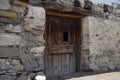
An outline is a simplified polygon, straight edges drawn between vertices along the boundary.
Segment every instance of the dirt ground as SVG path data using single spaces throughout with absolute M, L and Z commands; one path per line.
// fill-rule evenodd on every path
M 101 73 L 96 73 L 98 74 L 92 73 L 87 72 L 89 73 L 85 72 L 82 72 L 84 73 L 77 73 L 66 75 L 54 77 L 49 77 L 48 80 L 120 80 L 120 72 L 115 72 Z
M 112 72 L 110 73 L 106 73 L 94 75 L 86 76 L 74 78 L 66 79 L 67 80 L 120 80 L 120 72 Z

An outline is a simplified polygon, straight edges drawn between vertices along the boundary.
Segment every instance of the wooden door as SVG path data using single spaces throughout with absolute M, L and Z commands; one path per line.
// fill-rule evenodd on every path
M 45 63 L 45 71 L 47 76 L 60 75 L 69 73 L 73 73 L 76 72 L 77 65 L 77 61 L 78 55 L 76 54 L 80 51 L 78 51 L 78 47 L 77 47 L 79 43 L 78 32 L 79 34 L 79 21 L 77 19 L 65 18 L 59 17 L 47 16 L 47 22 L 45 36 L 47 45 L 46 43 Z

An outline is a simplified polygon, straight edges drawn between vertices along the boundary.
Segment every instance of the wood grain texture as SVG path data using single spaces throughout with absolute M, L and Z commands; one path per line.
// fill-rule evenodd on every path
M 77 47 L 78 43 L 78 38 L 79 36 L 77 35 L 79 30 L 76 29 L 79 29 L 80 25 L 75 25 L 77 24 L 81 21 L 80 20 L 71 18 L 67 18 L 51 16 L 47 16 L 47 22 L 45 35 L 47 44 L 46 43 L 47 49 L 45 57 L 46 62 L 45 64 L 46 68 L 45 66 L 46 75 L 49 76 L 61 75 L 63 74 L 72 73 L 76 72 L 77 62 L 77 54 L 78 54 L 80 53 L 76 51 L 78 46 Z M 63 38 L 64 34 L 62 33 L 67 32 L 68 32 L 68 41 L 64 41 Z
M 52 54 L 56 54 L 61 53 L 59 54 L 64 53 L 73 53 L 73 49 L 74 49 L 73 45 L 57 45 L 49 47 L 49 52 Z

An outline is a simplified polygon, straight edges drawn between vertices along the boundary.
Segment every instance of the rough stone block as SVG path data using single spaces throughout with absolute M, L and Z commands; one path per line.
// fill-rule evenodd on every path
M 37 39 L 41 45 L 45 43 L 45 40 L 43 35 L 39 36 L 38 35 Z
M 120 65 L 120 63 L 115 63 L 120 61 L 120 59 L 117 57 L 115 56 L 120 56 L 119 52 L 116 51 L 119 51 L 119 46 L 118 48 L 120 37 L 120 33 L 119 35 L 120 29 L 119 30 L 120 22 L 118 21 L 109 20 L 105 20 L 101 18 L 95 17 L 88 17 L 84 19 L 84 20 L 89 22 L 90 23 L 85 25 L 88 27 L 89 31 L 89 44 L 85 46 L 88 46 L 89 50 L 89 54 L 87 55 L 90 55 L 89 59 L 87 64 L 91 70 L 96 71 L 98 70 L 101 71 L 115 70 L 115 66 L 116 67 Z M 84 24 L 83 28 L 85 26 Z M 87 62 L 87 61 L 88 60 L 84 61 Z M 94 21 L 94 25 L 93 23 Z
M 27 6 L 28 8 L 28 13 L 25 18 L 24 21 L 25 19 L 24 25 L 25 31 L 29 32 L 35 35 L 43 36 L 45 28 L 45 10 L 42 8 L 41 7 Z M 30 40 L 34 42 L 33 44 L 37 44 L 36 43 L 39 45 L 43 45 L 45 41 L 44 41 L 43 37 L 39 38 L 40 37 L 34 37 L 33 35 L 34 39 Z
M 18 77 L 18 79 L 16 80 L 34 80 L 34 78 L 36 74 L 32 73 L 29 73 L 29 75 L 24 72 Z
M 117 7 L 120 5 L 117 3 L 113 3 L 112 5 L 114 9 L 118 9 L 116 8 L 120 9 Z
M 113 7 L 108 5 L 104 4 L 103 9 L 104 7 L 104 12 L 107 12 L 112 13 L 113 11 Z
M 36 48 L 31 48 L 30 52 L 33 53 L 37 54 L 39 56 L 43 56 L 43 54 L 45 47 L 34 47 Z
M 45 25 L 45 10 L 43 8 L 39 7 L 28 6 L 28 15 L 27 13 L 25 20 L 24 18 L 25 21 L 24 26 L 26 31 L 32 32 L 34 34 L 38 34 L 39 35 L 44 33 Z
M 7 27 L 3 25 L 0 25 L 0 33 L 3 33 L 5 28 Z
M 115 12 L 115 13 L 120 14 L 120 9 L 116 9 Z
M 16 45 L 20 45 L 21 41 L 22 38 L 19 36 L 15 34 L 9 33 L 0 33 L 0 46 L 9 46 Z
M 19 0 L 14 0 L 12 5 L 18 6 L 21 7 L 26 7 L 27 5 L 27 4 Z M 24 0 L 26 1 L 28 0 Z
M 4 59 L 0 59 L 0 71 L 5 70 L 9 70 L 11 68 L 10 63 L 8 60 Z M 1 79 L 1 78 L 0 77 L 0 79 Z
M 5 30 L 7 32 L 19 33 L 22 32 L 22 27 L 19 25 L 14 26 L 10 24 L 8 25 L 7 26 Z
M 35 59 L 33 55 L 31 55 L 28 53 L 29 54 L 24 53 L 21 55 L 21 59 L 25 69 L 25 71 L 34 71 L 32 70 L 36 68 L 39 67 L 38 64 Z
M 93 3 L 91 1 L 87 0 L 86 0 L 84 6 L 85 9 L 91 10 Z
M 80 4 L 81 2 L 81 7 L 83 8 L 85 3 L 84 0 L 79 0 Z
M 16 6 L 12 6 L 12 11 L 19 13 L 24 14 L 26 9 L 25 7 Z
M 104 14 L 103 9 L 104 11 L 103 6 L 104 5 L 97 6 L 99 5 L 93 5 L 92 7 L 92 11 L 97 12 Z
M 12 65 L 13 70 L 18 71 L 23 71 L 24 69 L 23 65 L 21 64 L 19 60 L 12 60 L 11 67 Z
M 16 76 L 18 72 L 19 73 L 21 73 L 12 69 L 9 70 L 6 71 L 8 72 L 4 73 L 7 75 Z
M 31 28 L 36 26 L 32 25 L 34 26 L 31 25 L 26 26 L 28 25 L 25 25 L 25 31 L 30 32 L 35 35 L 43 35 L 44 33 L 44 31 L 39 29 L 40 30 L 37 30 L 33 28 Z M 33 27 L 29 27 L 31 26 L 32 26 Z
M 10 9 L 11 7 L 10 2 L 9 4 L 9 0 L 0 0 L 0 9 Z

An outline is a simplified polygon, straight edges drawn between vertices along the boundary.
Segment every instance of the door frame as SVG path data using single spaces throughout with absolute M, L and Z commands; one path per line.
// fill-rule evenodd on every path
M 76 13 L 70 13 L 72 12 L 68 13 L 62 12 L 51 10 L 46 10 L 46 19 L 47 21 L 47 16 L 51 16 L 52 17 L 53 16 L 67 18 L 79 19 L 80 23 L 80 27 L 78 27 L 77 31 L 78 29 L 77 34 L 77 42 L 76 40 L 77 47 L 76 52 L 77 50 L 76 55 L 76 72 L 80 72 L 81 70 L 81 61 L 82 53 L 81 55 L 82 45 L 81 47 L 82 43 L 82 29 L 81 22 L 82 20 L 85 16 L 79 14 L 79 15 L 74 14 Z M 45 62 L 46 60 L 46 53 L 48 53 L 48 47 L 46 43 L 45 45 L 45 49 L 44 53 L 45 51 L 44 56 L 44 66 L 45 64 L 44 69 L 46 75 L 46 68 L 45 70 L 47 62 Z M 45 31 L 44 35 L 45 41 L 47 41 L 47 37 L 45 36 L 46 34 L 46 28 Z M 47 23 L 46 24 L 47 26 Z

